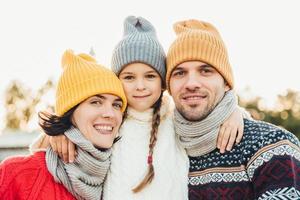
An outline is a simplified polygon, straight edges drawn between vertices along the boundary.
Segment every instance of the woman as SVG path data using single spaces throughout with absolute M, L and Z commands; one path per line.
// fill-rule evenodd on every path
M 56 133 L 62 133 L 77 146 L 77 151 L 78 155 L 73 163 L 65 163 L 56 155 L 51 147 L 48 147 L 46 151 L 40 151 L 26 157 L 15 157 L 9 158 L 3 161 L 0 166 L 0 195 L 1 199 L 9 200 L 16 199 L 28 199 L 32 200 L 37 199 L 57 200 L 62 199 L 99 199 L 102 193 L 103 182 L 109 169 L 110 163 L 111 147 L 116 138 L 117 133 L 121 124 L 123 113 L 127 104 L 126 98 L 121 83 L 114 73 L 104 67 L 97 64 L 93 58 L 88 55 L 84 54 L 75 55 L 71 50 L 67 50 L 64 54 L 62 60 L 63 72 L 59 80 L 56 92 L 56 99 L 55 114 L 44 112 L 39 112 L 40 125 L 44 132 L 50 135 L 56 135 Z M 48 146 L 46 141 L 47 146 L 41 144 L 41 148 Z

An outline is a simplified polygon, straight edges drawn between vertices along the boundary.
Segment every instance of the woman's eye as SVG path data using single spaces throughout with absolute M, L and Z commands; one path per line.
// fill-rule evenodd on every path
M 94 100 L 90 102 L 92 103 L 91 104 L 97 105 L 101 105 L 103 103 L 99 100 Z
M 115 108 L 118 110 L 120 110 L 122 108 L 122 104 L 120 103 L 114 103 L 113 106 Z

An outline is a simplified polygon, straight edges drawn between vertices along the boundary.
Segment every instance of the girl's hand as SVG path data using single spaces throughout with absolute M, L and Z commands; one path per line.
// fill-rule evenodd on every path
M 65 163 L 72 162 L 75 160 L 76 152 L 75 145 L 64 135 L 60 135 L 56 136 L 50 136 L 50 144 L 54 152 L 58 154 L 59 156 Z
M 229 117 L 222 125 L 220 129 L 217 141 L 217 148 L 220 149 L 220 153 L 225 153 L 225 149 L 230 152 L 235 142 L 237 145 L 241 140 L 243 136 L 244 125 L 243 118 L 243 110 L 238 107 L 235 110 Z

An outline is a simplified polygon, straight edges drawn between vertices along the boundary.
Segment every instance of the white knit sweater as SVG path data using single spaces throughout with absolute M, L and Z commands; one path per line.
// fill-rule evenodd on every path
M 144 177 L 147 171 L 147 162 L 148 150 L 151 128 L 152 108 L 145 112 L 138 112 L 128 107 L 128 116 L 120 130 L 121 139 L 113 146 L 113 151 L 111 161 L 111 165 L 104 187 L 104 191 L 103 200 L 183 200 L 188 199 L 188 192 L 187 188 L 188 180 L 188 158 L 184 150 L 180 148 L 176 141 L 172 119 L 172 113 L 169 112 L 169 102 L 164 100 L 161 109 L 161 120 L 158 132 L 158 137 L 157 142 L 154 148 L 153 159 L 153 163 L 155 172 L 155 176 L 152 182 L 139 193 L 133 193 L 132 189 L 139 184 Z

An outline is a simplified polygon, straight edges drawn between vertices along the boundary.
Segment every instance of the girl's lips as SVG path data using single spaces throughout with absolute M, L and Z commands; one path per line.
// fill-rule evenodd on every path
M 139 99 L 145 98 L 151 96 L 149 95 L 145 95 L 141 96 L 132 96 L 135 98 L 141 98 Z

